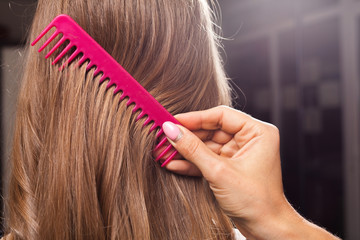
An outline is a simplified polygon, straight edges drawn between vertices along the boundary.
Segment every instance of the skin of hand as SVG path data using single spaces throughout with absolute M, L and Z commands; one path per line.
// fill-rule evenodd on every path
M 180 114 L 175 117 L 183 126 L 167 122 L 163 126 L 164 131 L 171 143 L 185 159 L 172 160 L 165 168 L 179 174 L 197 176 L 203 176 L 207 181 L 222 209 L 232 219 L 239 230 L 248 238 L 257 239 L 337 239 L 326 231 L 310 223 L 304 219 L 293 209 L 284 196 L 281 171 L 279 131 L 275 126 L 255 119 L 244 113 L 225 106 L 220 106 L 207 110 Z

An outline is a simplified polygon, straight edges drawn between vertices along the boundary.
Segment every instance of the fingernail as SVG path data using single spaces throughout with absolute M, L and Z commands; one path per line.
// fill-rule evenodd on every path
M 181 138 L 182 134 L 180 130 L 174 123 L 170 122 L 167 122 L 163 123 L 162 127 L 165 134 L 169 139 L 175 142 L 179 140 Z

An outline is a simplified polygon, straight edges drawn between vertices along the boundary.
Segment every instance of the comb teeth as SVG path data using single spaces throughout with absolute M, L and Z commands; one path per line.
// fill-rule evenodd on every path
M 73 61 L 76 57 L 76 56 L 80 54 L 81 53 L 77 50 L 79 49 L 75 49 L 75 50 L 71 55 L 64 63 L 60 69 L 61 70 L 63 69 Z
M 146 115 L 144 114 L 146 113 L 142 112 L 137 116 L 136 121 L 140 120 L 140 119 Z
M 157 138 L 158 138 L 164 133 L 162 127 L 157 134 L 156 137 Z
M 104 74 L 103 74 L 99 81 L 99 83 L 101 83 L 107 78 L 109 78 Z M 119 86 L 118 86 L 117 85 L 114 91 L 114 94 L 122 90 L 121 89 Z
M 90 60 L 88 64 L 87 65 L 86 70 L 89 71 L 93 66 L 94 68 L 94 63 Z M 112 86 L 110 85 L 108 85 L 108 87 Z M 110 84 L 110 80 L 109 83 Z
M 129 107 L 133 102 L 129 99 L 126 104 L 127 107 Z
M 53 66 L 55 64 L 73 47 L 71 44 L 68 44 L 65 48 L 55 59 L 52 63 Z
M 128 98 L 128 96 L 127 95 L 123 93 L 120 98 L 120 101 L 122 101 L 126 98 Z
M 154 124 L 153 124 L 149 131 L 150 132 L 154 131 L 158 126 Z
M 134 113 L 140 109 L 137 105 L 135 105 L 132 111 L 132 113 Z
M 167 156 L 167 158 L 161 165 L 161 167 L 165 167 L 171 160 L 173 160 L 175 156 L 176 156 L 178 152 L 176 150 L 172 152 L 168 158 Z
M 101 72 L 99 68 L 96 68 L 96 69 L 93 74 L 93 76 L 96 76 Z
M 49 51 L 45 57 L 46 59 L 49 58 L 61 45 L 67 40 L 63 37 L 58 41 L 60 42 L 57 42 L 55 46 Z
M 159 154 L 155 160 L 156 162 L 160 160 L 172 147 L 172 145 L 167 146 L 160 154 Z
M 64 49 L 54 57 L 52 64 L 56 64 L 70 52 L 72 48 L 75 48 L 74 52 L 65 60 L 60 69 L 70 65 L 78 55 L 83 54 L 76 66 L 80 66 L 88 61 L 86 68 L 88 72 L 91 68 L 95 67 L 94 76 L 103 73 L 99 81 L 100 83 L 108 79 L 107 89 L 115 85 L 114 95 L 121 91 L 120 102 L 127 98 L 127 107 L 134 103 L 135 105 L 132 111 L 135 114 L 139 109 L 140 111 L 135 121 L 138 121 L 146 116 L 146 118 L 143 123 L 143 127 L 151 125 L 149 132 L 152 132 L 159 127 L 159 131 L 156 134 L 156 138 L 160 139 L 163 134 L 161 127 L 164 122 L 170 121 L 176 124 L 181 124 L 152 96 L 118 63 L 93 39 L 73 20 L 68 15 L 59 15 L 47 26 L 31 44 L 33 46 L 48 33 L 50 29 L 55 28 L 55 32 L 50 36 L 38 50 L 40 52 L 44 50 L 58 35 L 63 34 L 58 41 L 46 55 L 45 58 L 49 58 L 56 50 L 66 42 L 68 42 Z M 155 159 L 157 161 L 169 154 L 161 166 L 163 167 L 176 156 L 177 152 L 170 143 Z M 159 150 L 168 140 L 164 136 L 155 147 L 154 151 Z
M 31 44 L 31 46 L 33 46 L 43 37 L 44 37 L 45 34 L 48 33 L 49 30 L 54 27 L 53 20 L 53 22 L 48 25 L 39 35 Z
M 81 66 L 87 59 L 84 54 L 80 59 L 78 63 L 78 66 Z
M 165 136 L 156 146 L 154 150 L 155 151 L 159 149 L 161 147 L 167 142 L 167 138 Z
M 49 45 L 49 43 L 53 41 L 55 38 L 55 37 L 59 35 L 59 32 L 55 31 L 49 39 L 39 48 L 38 52 L 41 52 L 44 48 L 45 50 L 45 47 Z
M 143 126 L 145 126 L 149 124 L 152 120 L 151 121 L 150 117 L 148 117 L 143 124 Z

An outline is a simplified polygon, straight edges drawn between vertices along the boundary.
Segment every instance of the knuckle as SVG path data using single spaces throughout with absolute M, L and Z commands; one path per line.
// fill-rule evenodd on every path
M 219 179 L 226 175 L 227 170 L 228 170 L 227 166 L 224 162 L 220 161 L 218 162 L 212 166 L 211 165 L 212 170 L 209 175 L 210 178 L 213 179 Z
M 214 169 L 214 173 L 216 173 L 218 175 L 222 175 L 225 171 L 227 168 L 225 163 L 221 161 L 222 162 L 218 162 L 214 167 L 213 165 Z
M 279 130 L 275 125 L 273 128 L 273 134 L 277 139 L 280 138 L 280 134 Z
M 269 131 L 274 135 L 279 135 L 279 130 L 275 125 L 271 124 L 269 124 Z
M 200 142 L 195 140 L 190 140 L 184 139 L 184 143 L 183 146 L 184 152 L 186 156 L 184 156 L 184 157 L 192 159 L 196 156 L 197 153 L 199 148 L 200 148 Z
M 252 130 L 255 134 L 256 135 L 262 135 L 266 132 L 266 128 L 263 128 L 265 127 L 261 124 L 252 124 Z
M 224 105 L 220 105 L 214 108 L 221 109 L 225 109 L 230 108 L 228 106 Z
M 267 131 L 270 137 L 273 141 L 279 142 L 280 140 L 280 134 L 279 130 L 276 126 L 272 124 L 268 124 L 267 127 Z

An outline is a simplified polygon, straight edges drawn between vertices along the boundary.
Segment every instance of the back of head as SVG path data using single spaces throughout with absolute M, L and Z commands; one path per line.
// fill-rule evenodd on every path
M 14 239 L 231 239 L 231 225 L 229 219 L 219 209 L 207 183 L 200 178 L 177 176 L 163 169 L 153 160 L 154 134 L 148 134 L 149 128 L 142 128 L 142 120 L 135 122 L 136 114 L 132 114 L 132 106 L 126 108 L 126 101 L 120 101 L 120 94 L 113 95 L 113 88 L 106 89 L 106 81 L 99 85 L 99 77 L 93 77 L 93 71 L 87 72 L 83 66 L 79 68 L 71 66 L 62 72 L 43 59 L 44 55 L 36 53 L 36 48 L 30 48 L 27 55 L 23 80 L 19 99 L 12 155 L 12 170 L 7 207 L 8 219 L 8 231 Z M 31 40 L 57 15 L 61 13 L 70 15 L 167 109 L 173 114 L 188 111 L 205 109 L 221 104 L 229 104 L 229 90 L 216 48 L 216 40 L 213 33 L 209 8 L 206 0 L 104 0 L 100 1 L 92 0 L 39 0 L 30 35 Z

